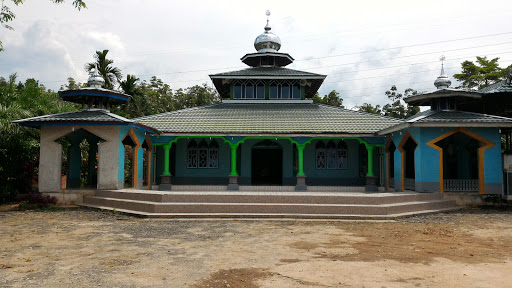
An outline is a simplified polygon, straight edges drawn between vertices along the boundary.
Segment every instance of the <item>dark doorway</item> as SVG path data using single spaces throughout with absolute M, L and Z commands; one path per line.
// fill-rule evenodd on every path
M 265 140 L 254 146 L 252 150 L 252 185 L 282 185 L 282 167 L 283 169 L 282 160 L 282 149 L 277 143 L 267 140 Z

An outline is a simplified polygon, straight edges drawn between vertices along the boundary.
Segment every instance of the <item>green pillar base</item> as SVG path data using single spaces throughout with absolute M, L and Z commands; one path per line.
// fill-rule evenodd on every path
M 229 190 L 239 190 L 238 177 L 237 175 L 229 175 L 229 182 L 227 188 Z
M 159 190 L 162 191 L 170 191 L 172 190 L 171 177 L 173 176 L 169 175 L 161 175 L 160 178 L 161 179 L 160 181 Z
M 307 187 L 305 180 L 306 180 L 306 176 L 296 176 L 297 180 L 297 183 L 295 189 L 297 191 L 306 191 L 308 190 Z
M 365 191 L 368 192 L 376 192 L 378 191 L 377 182 L 377 177 L 371 176 L 366 176 L 366 182 Z

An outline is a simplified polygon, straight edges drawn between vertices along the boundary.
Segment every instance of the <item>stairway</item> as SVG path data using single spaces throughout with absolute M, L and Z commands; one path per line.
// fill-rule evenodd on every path
M 444 200 L 443 195 L 439 193 L 412 193 L 408 192 L 386 193 L 340 192 L 309 192 L 229 191 L 165 191 L 139 190 L 98 190 L 95 196 L 85 196 L 82 206 L 99 209 L 113 210 L 125 213 L 146 217 L 175 218 L 293 218 L 316 219 L 391 219 L 421 214 L 441 212 L 457 209 L 453 200 Z

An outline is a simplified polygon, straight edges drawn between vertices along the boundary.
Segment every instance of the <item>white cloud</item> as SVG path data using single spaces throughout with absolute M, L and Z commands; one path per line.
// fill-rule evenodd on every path
M 218 69 L 230 67 L 245 67 L 239 60 L 245 53 L 254 53 L 253 42 L 255 37 L 262 32 L 266 21 L 265 10 L 271 10 L 270 24 L 283 43 L 281 51 L 289 54 L 297 60 L 289 68 L 329 75 L 319 92 L 322 96 L 335 89 L 340 91 L 349 108 L 367 102 L 384 104 L 387 100 L 383 93 L 394 84 L 401 90 L 411 87 L 420 90 L 431 87 L 440 70 L 439 55 L 444 54 L 448 57 L 445 65 L 448 76 L 456 73 L 463 59 L 473 59 L 477 55 L 500 56 L 501 66 L 512 64 L 512 44 L 497 45 L 511 40 L 512 34 L 449 42 L 442 41 L 500 33 L 511 32 L 512 6 L 505 0 L 486 2 L 486 6 L 494 9 L 483 9 L 480 1 L 296 1 L 261 0 L 257 1 L 175 1 L 153 0 L 109 1 L 87 0 L 88 9 L 77 11 L 69 3 L 54 5 L 49 1 L 30 1 L 16 8 L 17 19 L 12 23 L 16 30 L 12 32 L 0 29 L 0 37 L 7 51 L 0 53 L 0 77 L 17 71 L 21 78 L 33 77 L 56 90 L 71 76 L 81 83 L 88 78 L 83 68 L 84 64 L 92 61 L 96 50 L 110 49 L 109 56 L 124 74 L 134 74 L 143 80 L 155 75 L 175 89 L 209 81 L 208 75 L 233 69 Z M 487 43 L 496 45 L 480 48 L 466 49 Z M 359 53 L 370 50 L 379 50 L 369 53 Z M 431 45 L 416 44 L 439 42 Z M 351 81 L 347 79 L 364 79 Z

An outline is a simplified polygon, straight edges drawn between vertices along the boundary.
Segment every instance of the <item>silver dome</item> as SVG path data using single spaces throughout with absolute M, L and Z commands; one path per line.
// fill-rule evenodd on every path
M 435 87 L 438 89 L 443 89 L 447 88 L 451 85 L 451 81 L 445 73 L 444 70 L 444 64 L 445 56 L 441 56 L 440 59 L 442 62 L 442 66 L 440 76 L 438 76 L 434 83 Z
M 447 75 L 441 75 L 439 76 L 438 76 L 434 83 L 435 87 L 439 89 L 443 89 L 447 88 L 451 85 L 451 81 L 448 77 Z
M 105 82 L 103 78 L 99 74 L 97 65 L 95 65 L 95 69 L 93 73 L 88 79 L 88 86 L 90 87 L 97 88 L 101 88 L 104 86 Z
M 271 32 L 270 33 L 271 28 L 269 24 L 269 21 L 268 16 L 270 16 L 270 11 L 266 10 L 267 19 L 267 23 L 265 27 L 265 31 L 261 34 L 255 39 L 254 46 L 257 51 L 261 53 L 268 52 L 278 52 L 281 46 L 281 42 L 279 37 Z

